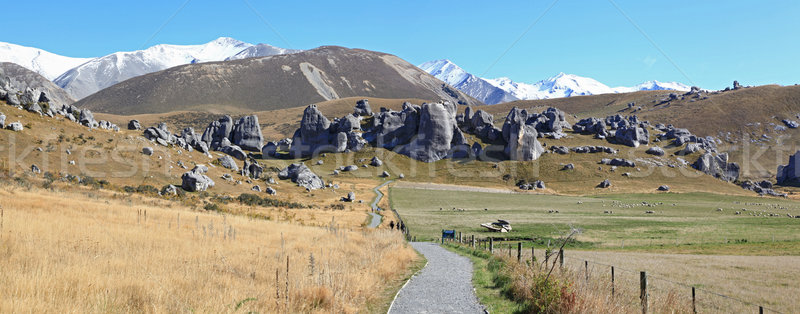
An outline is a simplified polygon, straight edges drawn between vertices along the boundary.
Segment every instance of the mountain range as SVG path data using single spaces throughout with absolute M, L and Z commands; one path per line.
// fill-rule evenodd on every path
M 302 106 L 323 101 L 351 97 L 400 98 L 413 98 L 431 101 L 445 100 L 464 105 L 482 105 L 479 101 L 448 85 L 424 71 L 396 56 L 379 52 L 333 46 L 325 46 L 295 53 L 228 61 L 187 64 L 135 77 L 103 89 L 78 101 L 75 105 L 81 108 L 88 108 L 94 111 L 127 115 L 179 111 L 223 111 L 231 113 L 261 111 Z
M 227 37 L 221 37 L 205 44 L 195 45 L 175 45 L 161 44 L 137 51 L 119 52 L 96 58 L 72 58 L 58 55 L 39 49 L 0 42 L 0 62 L 11 62 L 22 66 L 43 76 L 65 90 L 70 97 L 79 100 L 130 79 L 184 65 L 224 61 L 228 62 L 252 58 L 300 53 L 304 50 L 286 49 L 265 44 L 254 45 Z M 550 78 L 531 84 L 516 82 L 504 77 L 494 79 L 482 78 L 467 72 L 449 60 L 444 59 L 423 63 L 419 68 L 460 91 L 486 104 L 495 104 L 519 100 L 543 99 L 649 90 L 690 90 L 688 86 L 675 82 L 650 81 L 631 87 L 610 87 L 590 78 L 561 73 Z M 427 97 L 440 94 L 441 86 L 432 86 L 425 77 L 428 92 L 398 96 L 409 97 Z M 370 81 L 347 75 L 342 78 L 349 82 Z M 370 90 L 362 96 L 387 95 L 382 91 Z M 412 71 L 415 77 L 410 81 L 419 81 L 420 74 Z M 326 92 L 322 99 L 327 99 L 335 95 Z M 404 75 L 403 70 L 392 75 Z M 107 97 L 97 97 L 111 101 L 116 101 Z M 329 70 L 342 73 L 334 67 Z M 347 73 L 351 69 L 342 69 Z M 162 102 L 150 99 L 156 103 Z
M 205 44 L 197 45 L 173 45 L 161 44 L 142 50 L 126 52 L 117 52 L 97 58 L 70 58 L 51 53 L 40 49 L 0 42 L 0 62 L 12 62 L 38 73 L 47 78 L 66 91 L 75 99 L 81 99 L 100 90 L 131 78 L 185 64 L 221 61 L 299 52 L 300 50 L 285 49 L 264 44 L 253 45 L 232 38 L 222 37 Z
M 689 86 L 676 82 L 669 82 L 649 81 L 630 87 L 620 87 L 612 88 L 591 78 L 570 74 L 560 73 L 554 76 L 532 84 L 517 82 L 505 77 L 493 79 L 481 78 L 468 72 L 449 60 L 443 59 L 423 63 L 418 67 L 445 82 L 487 104 L 495 104 L 517 100 L 531 100 L 614 93 L 621 93 L 648 90 L 671 90 L 690 91 Z

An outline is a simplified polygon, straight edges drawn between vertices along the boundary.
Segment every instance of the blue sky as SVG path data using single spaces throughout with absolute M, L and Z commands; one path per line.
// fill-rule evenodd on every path
M 800 83 L 800 1 L 632 1 L 624 0 L 466 1 L 287 1 L 273 2 L 250 0 L 213 1 L 199 0 L 144 0 L 133 2 L 93 1 L 17 1 L 4 5 L 12 12 L 28 12 L 24 14 L 4 14 L 0 26 L 3 31 L 0 41 L 36 47 L 67 56 L 82 57 L 100 56 L 116 51 L 135 50 L 160 43 L 197 45 L 225 35 L 253 43 L 264 43 L 298 49 L 306 49 L 324 45 L 338 45 L 393 53 L 415 64 L 436 59 L 450 59 L 470 72 L 487 77 L 506 76 L 518 81 L 531 83 L 561 72 L 591 77 L 611 86 L 631 85 L 647 80 L 676 81 L 714 89 L 725 88 L 735 79 L 747 85 Z

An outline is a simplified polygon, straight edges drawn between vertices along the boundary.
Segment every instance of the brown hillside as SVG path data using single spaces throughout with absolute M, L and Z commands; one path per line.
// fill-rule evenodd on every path
M 100 91 L 79 101 L 76 106 L 102 112 L 126 115 L 161 113 L 180 111 L 252 112 L 296 107 L 324 101 L 356 96 L 387 98 L 417 98 L 437 101 L 443 99 L 459 103 L 477 105 L 481 103 L 394 55 L 364 50 L 330 46 L 325 46 L 300 53 L 231 61 L 184 65 L 130 79 Z
M 786 164 L 789 155 L 800 148 L 800 129 L 779 130 L 783 119 L 800 120 L 797 116 L 800 112 L 800 86 L 765 85 L 715 93 L 703 93 L 708 99 L 695 99 L 687 96 L 680 100 L 681 92 L 665 91 L 647 91 L 632 93 L 600 95 L 541 100 L 518 101 L 497 105 L 476 107 L 495 114 L 495 120 L 502 120 L 510 108 L 517 107 L 521 108 L 556 107 L 581 118 L 590 117 L 603 117 L 619 113 L 625 115 L 635 114 L 654 123 L 672 124 L 678 127 L 689 129 L 692 133 L 702 136 L 715 136 L 722 140 L 721 150 L 731 152 L 732 159 L 743 166 L 743 175 L 748 178 L 774 178 L 778 164 Z M 661 102 L 672 93 L 679 94 L 679 99 L 671 102 Z M 636 105 L 631 109 L 626 105 L 633 101 Z M 642 110 L 633 112 L 640 105 Z

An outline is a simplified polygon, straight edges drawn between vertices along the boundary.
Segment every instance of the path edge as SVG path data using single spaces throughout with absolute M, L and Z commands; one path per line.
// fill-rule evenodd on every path
M 417 276 L 420 272 L 426 268 L 429 262 L 426 258 L 426 264 L 411 276 L 402 287 L 398 290 L 393 299 L 387 311 L 387 314 L 389 314 L 390 313 L 397 298 L 399 294 L 406 286 L 409 282 Z

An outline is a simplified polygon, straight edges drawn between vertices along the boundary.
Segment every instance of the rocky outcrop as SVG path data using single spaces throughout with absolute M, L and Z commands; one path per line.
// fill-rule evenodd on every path
M 19 122 L 12 122 L 14 123 L 10 123 L 5 127 L 8 129 L 13 131 L 18 132 L 23 130 L 23 125 Z
M 244 172 L 243 175 L 248 176 L 254 179 L 258 179 L 262 176 L 263 172 L 263 166 L 262 166 L 257 162 L 253 161 L 249 163 L 245 161 L 245 165 L 242 170 L 243 172 L 247 169 L 246 175 Z
M 466 128 L 467 132 L 474 134 L 485 141 L 490 142 L 496 142 L 502 139 L 502 130 L 494 126 L 492 115 L 482 110 L 479 110 L 471 115 L 468 120 L 465 120 Z M 465 119 L 468 117 L 465 114 Z
M 234 171 L 238 171 L 239 169 L 238 165 L 232 157 L 228 155 L 226 155 L 219 158 L 218 159 L 219 164 L 223 167 Z
M 627 146 L 634 147 L 639 147 L 639 145 L 645 145 L 649 144 L 649 134 L 648 129 L 637 126 L 626 126 L 618 127 L 615 133 L 615 140 L 619 143 Z
M 149 156 L 153 155 L 154 151 L 152 147 L 144 147 L 142 150 L 142 154 Z
M 207 172 L 207 166 L 199 165 L 190 171 L 185 173 L 181 176 L 182 182 L 181 186 L 184 190 L 189 192 L 204 191 L 211 187 L 215 185 L 214 181 L 204 174 Z
M 377 157 L 373 157 L 370 162 L 370 165 L 374 167 L 379 167 L 383 165 L 383 162 L 376 156 Z
M 646 151 L 647 154 L 658 156 L 664 156 L 665 154 L 665 152 L 661 147 L 655 146 L 648 148 Z
M 688 143 L 684 148 L 676 152 L 675 155 L 682 156 L 684 156 L 692 154 L 701 150 L 702 150 L 702 145 L 698 143 Z
M 786 193 L 782 193 L 774 190 L 773 185 L 770 181 L 765 181 L 755 182 L 751 180 L 747 180 L 740 185 L 743 189 L 752 191 L 757 193 L 761 195 L 767 195 L 779 197 L 786 197 L 787 195 Z
M 278 173 L 278 177 L 283 180 L 289 179 L 298 184 L 298 186 L 304 187 L 309 190 L 320 189 L 324 187 L 324 183 L 321 178 L 311 171 L 308 167 L 303 164 L 295 163 L 282 170 Z
M 692 166 L 694 168 L 702 172 L 713 176 L 724 181 L 732 182 L 738 179 L 740 168 L 738 164 L 734 162 L 729 163 L 727 153 L 718 154 L 716 156 L 709 152 L 706 152 L 698 158 Z
M 579 147 L 574 147 L 570 150 L 576 153 L 598 153 L 617 154 L 618 151 L 610 147 L 604 146 L 577 146 Z
M 636 167 L 636 166 L 635 162 L 628 160 L 620 158 L 609 159 L 605 158 L 601 160 L 600 164 L 615 166 L 632 167 Z
M 251 115 L 242 117 L 234 124 L 229 137 L 230 140 L 233 144 L 238 146 L 242 149 L 248 151 L 260 152 L 263 145 L 263 135 L 258 121 L 258 117 L 254 115 Z
M 372 114 L 372 110 L 367 99 L 363 99 L 356 102 L 356 105 L 354 110 L 354 114 L 357 116 L 371 116 Z
M 234 158 L 241 160 L 246 160 L 247 156 L 247 155 L 239 146 L 233 145 L 227 145 L 220 148 L 220 152 L 224 153 L 233 157 Z
M 98 126 L 98 122 L 94 120 L 94 119 L 93 115 L 91 111 L 87 109 L 82 109 L 80 113 L 79 123 L 83 125 L 91 128 L 95 128 Z
M 525 161 L 537 160 L 545 150 L 538 141 L 537 138 L 538 134 L 534 126 L 520 124 L 518 125 L 512 125 L 510 128 L 509 140 L 505 150 L 506 154 L 510 160 Z
M 205 130 L 201 137 L 201 140 L 206 143 L 210 150 L 219 150 L 220 146 L 223 142 L 223 139 L 228 139 L 229 142 L 230 140 L 228 137 L 233 129 L 233 121 L 231 117 L 226 115 L 226 116 L 221 117 L 216 121 L 211 122 Z
M 427 162 L 432 162 L 446 158 L 450 154 L 452 146 L 468 144 L 465 138 L 456 124 L 455 117 L 457 109 L 456 105 L 447 103 L 435 103 L 431 104 L 423 104 L 420 111 L 419 127 L 417 135 L 411 142 L 403 146 L 398 152 L 416 160 Z
M 800 168 L 798 162 L 800 162 L 800 149 L 795 154 L 790 156 L 789 161 L 787 165 L 779 165 L 777 171 L 776 179 L 778 185 L 800 185 Z
M 575 124 L 572 127 L 575 132 L 583 134 L 589 134 L 594 135 L 599 138 L 606 138 L 610 135 L 607 129 L 604 121 L 597 118 L 587 118 L 579 121 Z
M 597 187 L 602 188 L 609 188 L 611 186 L 611 182 L 607 179 L 606 179 L 600 183 Z
M 295 157 L 302 157 L 313 156 L 321 153 L 334 152 L 357 151 L 363 149 L 365 141 L 361 138 L 361 134 L 352 130 L 360 130 L 360 121 L 357 117 L 349 115 L 337 120 L 333 123 L 329 120 L 317 109 L 316 105 L 309 105 L 304 111 L 300 128 L 295 132 L 289 149 Z
M 127 127 L 128 127 L 128 130 L 141 130 L 142 127 L 141 126 L 139 122 L 140 121 L 133 119 L 135 120 L 130 120 Z
M 682 146 L 686 143 L 696 143 L 700 144 L 700 148 L 704 150 L 712 152 L 716 152 L 716 140 L 712 137 L 699 137 L 690 133 L 687 129 L 677 128 L 671 126 L 667 126 L 665 134 L 659 136 L 660 138 L 665 139 L 673 139 L 672 144 L 676 146 Z
M 355 202 L 355 193 L 353 192 L 349 192 L 347 195 L 347 196 L 341 198 L 341 201 L 346 202 Z
M 165 123 L 161 123 L 156 127 L 150 127 L 146 129 L 143 133 L 144 137 L 149 140 L 154 141 L 164 146 L 168 146 L 174 143 L 173 135 L 169 132 L 168 127 Z
M 799 127 L 800 127 L 800 123 L 799 123 L 796 121 L 787 119 L 783 119 L 782 121 L 788 128 L 795 129 Z

